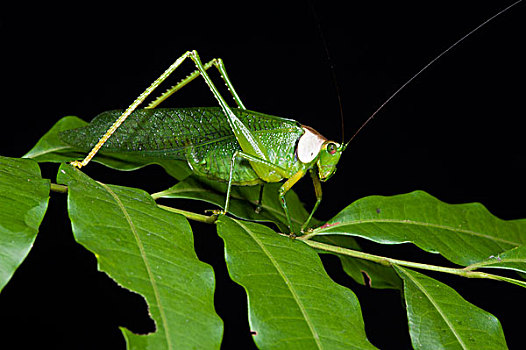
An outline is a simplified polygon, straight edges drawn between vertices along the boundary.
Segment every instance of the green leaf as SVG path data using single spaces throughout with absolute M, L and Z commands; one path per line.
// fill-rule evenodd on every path
M 260 186 L 232 186 L 229 213 L 239 218 L 255 221 L 263 221 L 276 223 L 282 232 L 289 232 L 284 211 L 279 200 L 278 193 L 281 183 L 270 183 L 264 185 L 263 195 L 260 213 L 255 212 L 260 191 Z M 164 191 L 151 195 L 155 198 L 180 198 L 200 200 L 224 208 L 226 194 L 227 184 L 218 182 L 195 176 L 191 176 Z M 293 225 L 293 232 L 299 232 L 302 225 L 307 218 L 309 213 L 305 210 L 298 197 L 293 191 L 288 191 L 286 198 Z M 315 225 L 318 220 L 312 219 L 311 224 Z
M 494 268 L 507 269 L 514 270 L 519 272 L 526 273 L 526 246 L 521 246 L 516 248 L 509 250 L 495 256 L 491 256 L 487 259 L 481 262 L 470 265 L 465 270 L 472 270 L 480 268 Z
M 123 330 L 131 348 L 149 348 L 153 349 L 190 348 L 208 349 L 219 348 L 223 329 L 221 320 L 214 311 L 213 294 L 215 286 L 214 273 L 210 266 L 198 260 L 193 248 L 193 238 L 190 226 L 185 218 L 158 208 L 152 198 L 144 191 L 132 188 L 102 184 L 91 179 L 80 171 L 68 165 L 61 165 L 59 172 L 58 181 L 68 185 L 68 209 L 74 234 L 77 241 L 95 254 L 99 268 L 124 287 L 140 294 L 146 298 L 150 313 L 156 324 L 156 332 L 145 336 L 139 335 Z
M 410 334 L 414 349 L 478 349 L 482 350 L 507 349 L 506 343 L 501 325 L 498 319 L 489 313 L 471 304 L 461 297 L 455 290 L 440 282 L 417 272 L 394 265 L 395 269 L 404 281 L 404 295 L 406 303 Z
M 455 263 L 466 266 L 486 259 L 518 246 L 526 244 L 526 219 L 505 221 L 492 216 L 480 203 L 460 204 L 452 205 L 442 202 L 422 191 L 416 191 L 411 193 L 389 197 L 379 196 L 372 196 L 360 199 L 348 206 L 325 225 L 315 230 L 314 234 L 337 234 L 358 236 L 384 244 L 413 243 L 428 252 L 439 253 Z
M 38 164 L 31 160 L 11 158 L 0 156 L 0 292 L 29 253 L 32 247 L 48 205 L 50 186 L 49 180 L 42 179 Z
M 66 116 L 59 120 L 49 131 L 44 134 L 31 150 L 24 155 L 23 158 L 30 158 L 40 162 L 62 162 L 69 161 L 81 158 L 83 155 L 76 151 L 70 146 L 61 141 L 58 136 L 58 133 L 65 130 L 81 127 L 89 124 L 76 116 Z
M 77 117 L 69 116 L 61 119 L 44 135 L 30 151 L 23 156 L 25 158 L 30 158 L 40 162 L 55 162 L 57 163 L 83 159 L 87 154 L 89 150 L 83 150 L 75 148 L 62 141 L 59 135 L 60 132 L 85 126 L 88 123 Z M 97 162 L 113 169 L 128 171 L 135 170 L 151 164 L 157 164 L 164 168 L 169 175 L 180 181 L 192 173 L 185 162 L 178 160 L 158 159 L 123 153 L 109 153 L 99 152 L 92 161 Z
M 326 273 L 316 252 L 300 241 L 279 235 L 267 227 L 259 224 L 234 220 L 222 215 L 217 222 L 218 233 L 224 240 L 227 265 L 231 278 L 245 288 L 248 295 L 250 328 L 254 333 L 254 340 L 260 349 L 370 349 L 374 348 L 366 338 L 359 302 L 351 291 L 333 282 Z

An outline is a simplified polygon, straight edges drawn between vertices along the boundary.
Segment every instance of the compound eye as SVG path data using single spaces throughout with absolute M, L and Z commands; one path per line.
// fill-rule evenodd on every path
M 327 146 L 327 148 L 328 152 L 332 155 L 336 153 L 337 149 L 337 148 L 336 144 L 332 143 L 329 143 Z

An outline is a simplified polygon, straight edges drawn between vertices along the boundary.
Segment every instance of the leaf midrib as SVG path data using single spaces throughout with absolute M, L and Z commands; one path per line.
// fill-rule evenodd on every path
M 271 262 L 278 272 L 281 277 L 284 281 L 291 293 L 294 299 L 303 315 L 304 319 L 308 326 L 319 349 L 323 348 L 319 338 L 319 335 L 315 329 L 315 328 L 307 313 L 306 309 L 292 285 L 292 284 L 278 263 L 264 245 L 251 230 L 240 222 L 236 220 L 235 222 L 252 237 L 251 238 L 255 241 Z
M 212 191 L 199 187 L 187 187 L 181 190 L 179 189 L 175 191 L 162 191 L 168 194 L 173 194 L 196 193 L 209 193 Z M 285 220 L 285 215 L 283 210 L 279 210 L 267 205 L 263 203 L 261 205 L 262 209 L 264 209 L 274 214 L 284 220 Z M 249 203 L 255 204 L 254 202 L 238 195 L 231 194 L 231 199 L 246 201 L 251 202 Z M 303 223 L 292 216 L 291 221 L 298 224 Z M 192 197 L 187 197 L 187 199 L 192 199 L 197 200 Z M 152 195 L 153 198 L 157 198 L 154 193 Z M 204 199 L 197 199 L 198 200 L 207 201 Z M 215 204 L 214 202 L 210 204 Z
M 68 145 L 69 146 L 59 146 L 51 148 L 47 148 L 43 150 L 37 152 L 33 152 L 33 153 L 24 155 L 23 158 L 32 159 L 33 159 L 42 155 L 51 153 L 62 150 L 67 149 L 72 147 Z
M 170 332 L 168 327 L 166 315 L 165 315 L 156 281 L 153 274 L 150 264 L 143 245 L 136 228 L 129 214 L 124 205 L 118 196 L 104 183 L 98 182 L 113 198 L 119 207 L 123 214 L 133 234 L 140 252 L 141 257 L 144 263 L 152 288 L 160 314 L 164 330 L 166 336 L 167 348 L 171 350 Z
M 423 226 L 441 229 L 451 231 L 462 233 L 469 235 L 507 244 L 514 246 L 520 245 L 520 243 L 507 240 L 501 238 L 480 233 L 475 231 L 449 226 L 426 222 L 404 219 L 373 219 L 369 220 L 359 220 L 352 222 L 344 222 L 327 227 L 327 233 L 339 227 L 373 223 L 390 223 Z M 317 232 L 324 232 L 321 230 Z
M 440 307 L 435 301 L 434 299 L 421 284 L 403 269 L 399 268 L 398 270 L 403 272 L 415 285 L 425 296 L 428 299 L 444 321 L 455 337 L 463 349 L 467 349 L 469 348 L 465 345 L 460 336 L 449 319 Z

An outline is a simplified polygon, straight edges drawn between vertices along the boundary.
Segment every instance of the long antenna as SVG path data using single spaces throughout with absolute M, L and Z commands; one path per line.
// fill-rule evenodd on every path
M 360 127 L 346 144 L 346 147 L 360 132 L 376 115 L 387 104 L 405 88 L 409 84 L 423 72 L 426 70 L 444 55 L 454 48 L 463 41 L 488 23 L 494 19 L 522 1 L 523 0 L 518 0 L 497 13 L 486 20 L 463 36 L 433 59 L 422 68 L 408 80 L 395 91 L 386 101 L 382 103 Z
M 344 123 L 343 106 L 341 98 L 341 93 L 338 82 L 333 61 L 332 61 L 328 45 L 321 27 L 321 23 L 314 8 L 313 2 L 309 2 L 310 8 L 316 23 L 318 32 L 320 36 L 325 52 L 329 66 L 332 80 L 334 88 L 335 88 L 338 101 L 341 123 L 341 137 L 342 139 L 341 144 L 345 143 L 345 138 L 344 129 L 345 131 Z

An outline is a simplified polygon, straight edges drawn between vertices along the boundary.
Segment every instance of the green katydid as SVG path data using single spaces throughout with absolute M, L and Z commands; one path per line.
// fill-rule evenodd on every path
M 316 199 L 313 209 L 301 228 L 302 232 L 306 229 L 322 198 L 321 182 L 327 181 L 334 173 L 342 153 L 354 138 L 394 96 L 442 56 L 484 25 L 521 1 L 519 0 L 485 21 L 439 54 L 414 75 L 388 98 L 362 125 L 347 143 L 339 143 L 329 140 L 313 129 L 296 121 L 255 112 L 246 109 L 229 79 L 221 59 L 215 59 L 203 65 L 196 51 L 189 51 L 180 57 L 131 104 L 124 112 L 112 111 L 101 114 L 87 127 L 82 130 L 72 130 L 62 134 L 64 141 L 83 148 L 93 147 L 84 160 L 71 163 L 79 168 L 88 164 L 100 149 L 110 152 L 137 151 L 148 156 L 184 159 L 196 174 L 228 183 L 224 213 L 228 213 L 231 185 L 254 185 L 285 180 L 279 190 L 279 196 L 290 229 L 292 224 L 285 197 L 286 192 L 309 171 L 313 181 Z M 203 108 L 156 109 L 158 105 L 174 93 L 201 75 L 221 107 Z M 195 71 L 156 99 L 145 109 L 136 109 L 166 78 L 180 66 L 186 58 L 190 58 L 197 67 Z M 217 68 L 236 104 L 237 108 L 231 108 L 214 85 L 207 72 L 213 65 Z M 130 119 L 125 128 L 118 128 L 128 118 Z M 94 146 L 93 138 L 103 135 Z
M 112 111 L 101 114 L 84 131 L 74 130 L 61 135 L 66 142 L 83 147 L 91 146 L 93 138 L 102 134 L 100 129 L 119 116 L 82 162 L 78 161 L 71 163 L 79 168 L 86 165 L 101 148 L 108 152 L 139 151 L 145 155 L 167 157 L 186 160 L 194 173 L 216 180 L 228 182 L 225 206 L 222 213 L 228 213 L 231 185 L 254 185 L 285 180 L 279 191 L 279 196 L 290 229 L 292 224 L 285 197 L 288 190 L 309 171 L 313 180 L 317 202 L 302 227 L 303 232 L 322 199 L 321 182 L 330 178 L 336 170 L 336 166 L 346 145 L 328 140 L 312 128 L 293 120 L 267 115 L 247 110 L 241 101 L 227 75 L 222 60 L 215 59 L 203 65 L 196 51 L 188 51 L 178 59 L 147 89 L 124 112 Z M 221 107 L 203 108 L 154 109 L 164 100 L 198 76 L 202 76 Z M 187 57 L 195 63 L 197 70 L 160 96 L 145 109 L 136 109 Z M 218 69 L 238 108 L 230 108 L 206 72 L 213 66 Z M 116 129 L 128 118 L 127 128 Z

